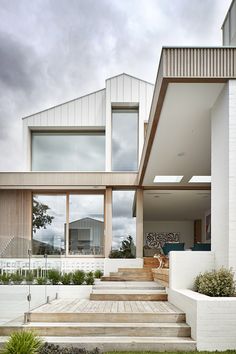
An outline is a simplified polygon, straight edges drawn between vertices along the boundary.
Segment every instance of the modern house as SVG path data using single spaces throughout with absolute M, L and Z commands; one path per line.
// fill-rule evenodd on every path
M 185 311 L 199 349 L 220 349 L 235 348 L 232 326 L 236 326 L 236 302 L 232 299 L 210 303 L 189 293 L 196 275 L 202 271 L 224 267 L 231 268 L 236 272 L 236 49 L 236 2 L 233 1 L 223 25 L 223 47 L 163 47 L 160 58 L 155 85 L 127 74 L 121 74 L 107 79 L 103 89 L 23 118 L 23 133 L 25 157 L 25 172 L 0 172 L 0 257 L 7 260 L 27 257 L 28 249 L 32 249 L 32 256 L 37 262 L 46 254 L 55 261 L 89 263 L 92 269 L 101 267 L 108 273 L 117 269 L 119 265 L 109 258 L 110 250 L 119 248 L 122 241 L 130 234 L 136 243 L 136 258 L 131 260 L 118 260 L 126 267 L 143 267 L 143 256 L 150 257 L 157 251 L 159 244 L 169 240 L 183 242 L 186 252 L 171 252 L 170 265 L 169 301 Z M 211 251 L 187 252 L 195 243 L 211 243 Z M 228 343 L 224 342 L 224 334 L 228 332 Z M 216 345 L 214 341 L 222 337 L 222 341 Z

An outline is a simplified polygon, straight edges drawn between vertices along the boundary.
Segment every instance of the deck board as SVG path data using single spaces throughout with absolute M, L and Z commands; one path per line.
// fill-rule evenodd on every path
M 49 313 L 106 313 L 108 312 L 113 313 L 168 313 L 180 313 L 181 311 L 167 301 L 97 301 L 73 299 L 58 299 L 60 300 L 55 300 L 49 304 L 46 304 L 32 311 L 32 312 Z

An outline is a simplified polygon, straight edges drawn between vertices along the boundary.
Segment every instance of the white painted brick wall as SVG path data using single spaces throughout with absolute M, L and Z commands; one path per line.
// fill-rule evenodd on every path
M 236 297 L 228 298 L 213 298 L 200 294 L 194 292 L 190 290 L 173 289 L 169 289 L 168 296 L 169 301 L 186 313 L 186 321 L 191 327 L 191 337 L 197 341 L 197 349 L 201 351 L 207 350 L 211 351 L 216 350 L 220 351 L 230 349 L 236 349 Z
M 228 259 L 229 267 L 232 267 L 236 273 L 236 80 L 230 80 L 229 83 L 229 250 Z

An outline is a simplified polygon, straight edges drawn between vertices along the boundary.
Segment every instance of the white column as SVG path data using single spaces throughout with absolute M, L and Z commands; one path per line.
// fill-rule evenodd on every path
M 215 253 L 216 267 L 224 266 L 236 270 L 236 182 L 236 80 L 230 80 L 223 89 L 212 110 L 212 174 L 212 203 L 211 207 L 212 211 L 212 249 Z

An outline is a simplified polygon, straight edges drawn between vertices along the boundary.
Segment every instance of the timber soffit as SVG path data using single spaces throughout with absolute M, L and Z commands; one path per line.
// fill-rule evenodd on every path
M 142 185 L 151 151 L 161 112 L 167 88 L 169 83 L 173 83 L 214 82 L 226 82 L 230 79 L 236 79 L 236 47 L 180 47 L 163 47 L 161 54 L 154 91 L 153 97 L 150 110 L 149 121 L 140 164 L 138 179 L 139 185 Z

